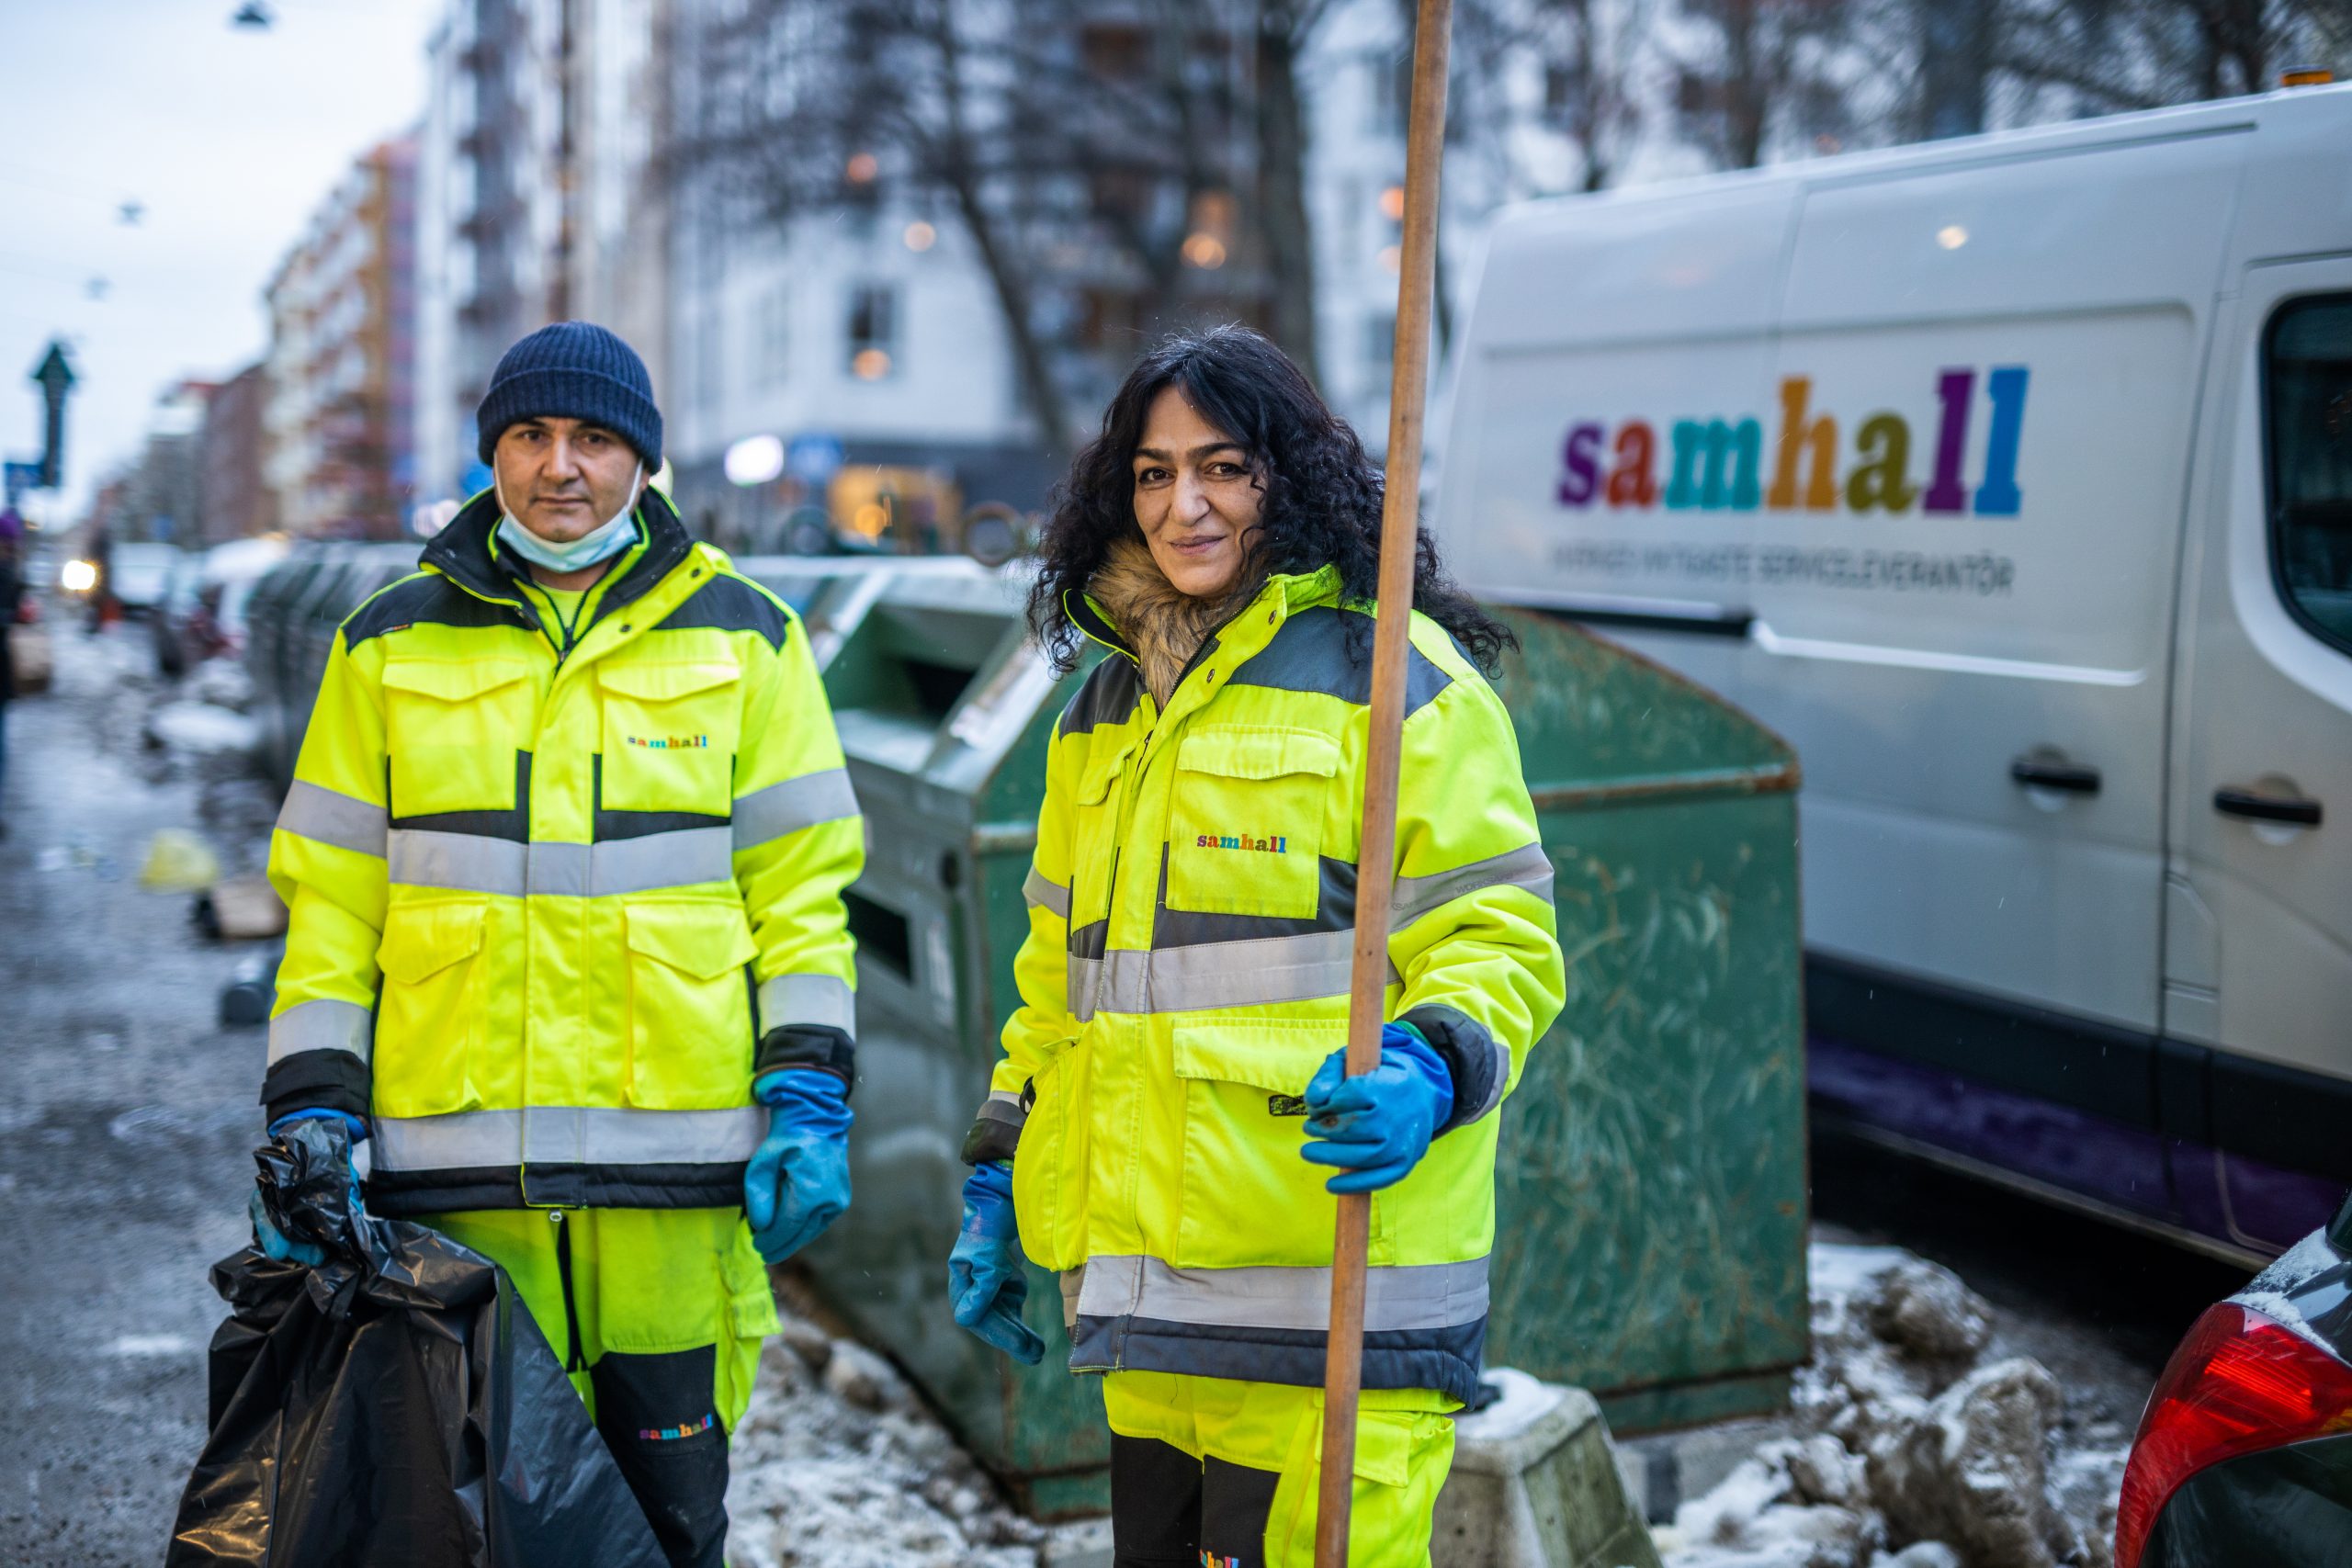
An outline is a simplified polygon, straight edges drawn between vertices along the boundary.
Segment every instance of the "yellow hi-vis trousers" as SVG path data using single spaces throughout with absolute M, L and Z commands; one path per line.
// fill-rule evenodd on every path
M 1265 1568 L 1312 1568 L 1315 1546 L 1325 1393 L 1318 1388 L 1137 1371 L 1104 1373 L 1103 1393 L 1109 1426 L 1116 1435 L 1162 1441 L 1194 1457 L 1280 1472 L 1264 1533 Z M 1453 1461 L 1456 1400 L 1432 1390 L 1367 1390 L 1361 1393 L 1349 1558 L 1351 1568 L 1429 1568 L 1434 1506 Z
M 424 1216 L 420 1222 L 492 1259 L 504 1269 L 594 1416 L 596 1413 L 591 1369 L 607 1354 L 660 1355 L 716 1347 L 712 1408 L 730 1433 L 748 1406 L 763 1340 L 779 1326 L 770 1283 L 740 1208 L 658 1210 L 596 1208 L 483 1210 Z

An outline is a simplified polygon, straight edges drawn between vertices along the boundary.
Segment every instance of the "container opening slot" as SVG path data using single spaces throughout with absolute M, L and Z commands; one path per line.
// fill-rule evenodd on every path
M 912 984 L 911 928 L 908 919 L 853 889 L 842 893 L 848 930 L 857 946 L 859 963 L 878 964 L 907 984 Z

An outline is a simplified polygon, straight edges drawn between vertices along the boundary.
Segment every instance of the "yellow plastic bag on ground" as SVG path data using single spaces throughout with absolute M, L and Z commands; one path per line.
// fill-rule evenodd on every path
M 164 829 L 152 838 L 140 877 L 140 885 L 148 891 L 177 893 L 205 888 L 220 878 L 220 869 L 216 855 L 203 839 L 187 829 Z

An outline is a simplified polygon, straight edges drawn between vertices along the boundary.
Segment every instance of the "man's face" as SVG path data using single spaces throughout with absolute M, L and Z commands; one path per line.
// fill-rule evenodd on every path
M 635 503 L 639 458 L 624 439 L 605 427 L 575 419 L 551 416 L 520 421 L 502 433 L 493 452 L 493 466 L 501 499 L 507 513 L 532 534 L 554 544 L 567 543 L 583 536 Z

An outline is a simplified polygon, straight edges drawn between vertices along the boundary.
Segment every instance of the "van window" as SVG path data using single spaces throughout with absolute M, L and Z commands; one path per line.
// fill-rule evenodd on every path
M 2273 317 L 2265 348 L 2265 388 L 2272 559 L 2278 588 L 2290 610 L 2312 632 L 2343 650 L 2352 651 L 2352 295 L 2332 295 L 2290 301 Z

